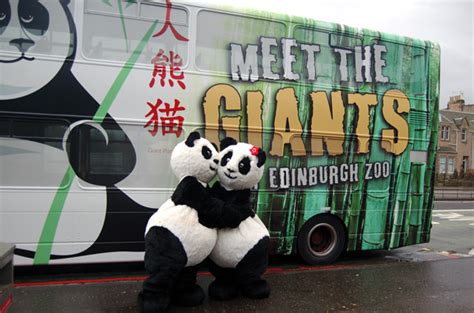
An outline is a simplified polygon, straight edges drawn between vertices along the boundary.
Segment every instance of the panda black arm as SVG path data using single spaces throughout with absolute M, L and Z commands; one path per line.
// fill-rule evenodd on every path
M 207 224 L 212 225 L 207 227 L 226 228 L 235 228 L 239 226 L 242 221 L 246 219 L 250 216 L 254 216 L 255 214 L 252 210 L 249 203 L 237 205 L 229 202 L 225 202 L 217 198 L 210 196 L 204 207 L 201 212 L 198 211 L 200 221 L 203 225 Z
M 133 146 L 125 132 L 115 121 L 109 119 L 100 124 L 89 121 L 81 121 L 73 127 L 66 138 L 67 142 L 66 150 L 71 166 L 78 177 L 85 181 L 96 185 L 109 186 L 113 186 L 128 176 L 134 169 L 136 162 L 136 155 Z M 91 161 L 100 159 L 100 163 L 95 164 Z
M 197 208 L 209 195 L 206 195 L 207 191 L 205 187 L 201 184 L 198 181 L 195 177 L 189 176 L 185 176 L 179 183 L 171 197 L 171 200 L 177 205 L 185 205 L 189 206 L 193 208 Z
M 200 223 L 205 226 L 211 228 L 225 228 L 229 227 L 234 228 L 239 226 L 240 222 L 244 220 L 248 217 L 254 215 L 249 203 L 236 205 L 230 202 L 226 202 L 215 197 L 212 197 L 208 190 L 198 182 L 196 178 L 188 176 L 181 180 L 171 198 L 176 205 L 182 204 L 187 205 L 195 209 L 198 213 Z

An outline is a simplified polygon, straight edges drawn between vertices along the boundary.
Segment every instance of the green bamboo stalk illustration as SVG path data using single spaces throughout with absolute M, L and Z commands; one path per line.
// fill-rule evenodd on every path
M 122 0 L 117 0 L 118 9 L 119 9 L 121 23 L 125 41 L 126 51 L 128 54 L 129 50 L 129 43 L 128 38 L 127 31 L 125 23 L 125 19 L 123 11 L 122 2 Z
M 127 30 L 125 22 L 125 18 L 123 8 L 123 4 L 121 3 L 125 2 L 126 4 L 126 8 L 137 3 L 133 1 L 135 0 L 116 0 L 119 13 L 122 30 L 125 42 L 125 48 L 127 53 L 129 52 L 130 48 L 130 44 L 128 38 Z M 112 3 L 110 1 L 112 0 L 102 0 L 103 3 L 111 7 L 113 7 Z

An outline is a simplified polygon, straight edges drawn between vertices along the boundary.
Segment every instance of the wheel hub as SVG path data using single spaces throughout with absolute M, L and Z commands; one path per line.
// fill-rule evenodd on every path
M 329 254 L 334 248 L 337 240 L 337 236 L 336 231 L 332 225 L 325 223 L 320 224 L 316 225 L 312 228 L 308 237 L 308 246 L 313 254 L 317 256 L 325 256 Z

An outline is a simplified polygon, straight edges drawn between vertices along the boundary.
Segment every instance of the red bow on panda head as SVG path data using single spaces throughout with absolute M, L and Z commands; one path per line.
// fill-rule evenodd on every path
M 257 156 L 259 152 L 259 150 L 260 148 L 256 146 L 253 146 L 250 150 L 251 154 L 255 156 Z

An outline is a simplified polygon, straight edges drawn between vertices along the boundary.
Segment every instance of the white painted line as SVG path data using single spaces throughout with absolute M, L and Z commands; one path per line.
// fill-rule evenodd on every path
M 431 224 L 435 225 L 439 225 L 441 223 L 432 221 Z
M 443 201 L 436 200 L 433 202 L 446 203 L 469 203 L 474 202 L 474 200 L 462 200 L 451 199 L 447 200 L 441 200 Z
M 450 219 L 450 221 L 474 221 L 474 217 L 469 217 L 471 218 L 465 217 L 467 218 L 458 218 Z
M 433 214 L 433 217 L 438 217 L 442 219 L 449 219 L 460 218 L 464 216 L 461 214 L 456 213 L 452 213 L 448 212 L 449 213 L 437 213 Z
M 474 209 L 445 209 L 443 210 L 433 210 L 432 212 L 436 213 L 445 212 L 474 212 Z

